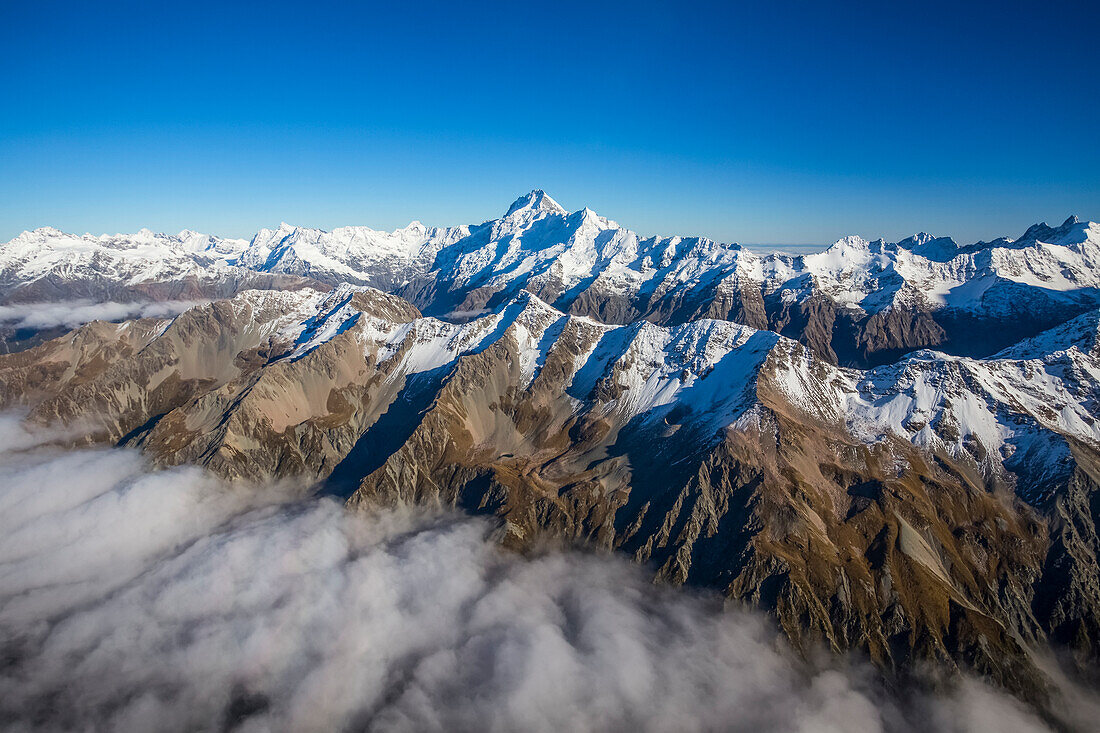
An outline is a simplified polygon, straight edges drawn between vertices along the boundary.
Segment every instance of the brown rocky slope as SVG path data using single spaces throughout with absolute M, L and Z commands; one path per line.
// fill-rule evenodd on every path
M 887 412 L 893 393 L 864 394 L 881 374 L 838 369 L 792 340 L 725 321 L 702 320 L 670 328 L 641 322 L 617 327 L 562 313 L 525 294 L 483 317 L 461 326 L 427 318 L 396 296 L 342 287 L 329 293 L 254 291 L 188 311 L 173 320 L 91 324 L 26 352 L 0 356 L 0 398 L 5 406 L 22 406 L 31 422 L 81 426 L 81 439 L 139 446 L 159 464 L 198 463 L 230 478 L 296 477 L 342 497 L 355 509 L 404 502 L 447 504 L 500 518 L 505 543 L 520 550 L 559 540 L 627 552 L 665 581 L 706 587 L 770 611 L 796 645 L 863 650 L 882 667 L 903 672 L 919 659 L 976 669 L 1037 703 L 1050 693 L 1040 661 L 1049 641 L 1073 650 L 1081 670 L 1095 669 L 1100 611 L 1097 533 L 1100 450 L 1088 423 L 1050 418 L 1008 376 L 1015 370 L 1096 369 L 1095 342 L 1079 337 L 1049 363 L 1022 358 L 985 362 L 905 362 L 903 367 L 947 386 L 966 370 L 1007 380 L 1003 393 L 966 384 L 907 416 L 904 429 L 870 430 L 860 410 Z M 980 403 L 989 419 L 1013 424 L 1016 443 L 994 443 L 991 432 L 967 427 Z M 1057 471 L 1022 459 L 1034 438 L 1062 458 Z M 1057 415 L 1094 410 L 1088 385 L 1070 393 Z M 1078 330 L 1096 335 L 1088 320 Z

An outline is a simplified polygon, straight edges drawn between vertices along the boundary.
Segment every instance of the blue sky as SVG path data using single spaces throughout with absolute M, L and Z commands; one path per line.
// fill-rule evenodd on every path
M 1071 213 L 1100 220 L 1100 58 L 1093 40 L 1100 14 L 1094 3 L 685 3 L 301 3 L 73 3 L 0 1 L 0 240 L 43 224 L 80 232 L 194 229 L 239 237 L 282 221 L 326 228 L 355 223 L 390 229 L 417 219 L 436 225 L 477 222 L 500 215 L 517 195 L 542 187 L 569 209 L 589 207 L 645 234 L 697 234 L 746 243 L 823 243 L 849 233 L 894 239 L 922 230 L 970 241 L 1020 233 L 1033 221 L 1059 222 Z

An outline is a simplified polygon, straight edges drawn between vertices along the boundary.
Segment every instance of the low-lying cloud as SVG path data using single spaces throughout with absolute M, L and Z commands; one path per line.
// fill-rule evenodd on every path
M 812 669 L 782 649 L 771 626 L 757 615 L 721 609 L 712 598 L 652 585 L 643 570 L 617 558 L 566 552 L 523 560 L 491 542 L 492 525 L 457 514 L 407 510 L 367 517 L 351 514 L 332 499 L 297 499 L 287 487 L 247 490 L 227 485 L 194 467 L 152 472 L 137 452 L 114 449 L 65 452 L 32 448 L 0 456 L 0 719 L 8 730 L 525 730 L 740 731 L 1039 730 L 1043 724 L 1014 700 L 972 680 L 940 698 L 887 696 L 862 666 Z M 33 441 L 12 419 L 0 423 L 1 444 L 25 447 Z
M 168 301 L 137 303 L 99 302 L 88 300 L 74 300 L 61 302 L 0 305 L 0 323 L 16 328 L 44 329 L 61 326 L 72 328 L 95 320 L 114 321 L 146 317 L 167 317 L 174 316 L 205 301 Z

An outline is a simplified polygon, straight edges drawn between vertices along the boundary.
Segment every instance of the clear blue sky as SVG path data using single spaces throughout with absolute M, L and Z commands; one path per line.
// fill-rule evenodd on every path
M 696 4 L 688 2 L 333 3 L 73 2 L 0 0 L 0 240 L 44 224 L 74 231 L 197 230 L 241 237 L 281 221 L 330 228 L 351 223 L 391 229 L 415 218 L 436 225 L 477 222 L 500 215 L 515 197 L 537 186 L 572 210 L 587 206 L 645 234 L 704 234 L 727 242 L 824 243 L 848 233 L 895 239 L 923 229 L 969 241 L 1019 233 L 1035 220 L 1100 219 L 1100 53 L 1095 42 L 1100 12 L 1092 2 L 925 2 Z

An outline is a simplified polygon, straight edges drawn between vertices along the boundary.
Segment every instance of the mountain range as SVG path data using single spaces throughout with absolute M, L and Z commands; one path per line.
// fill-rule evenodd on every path
M 893 244 L 848 237 L 813 255 L 760 254 L 703 238 L 642 237 L 587 209 L 569 213 L 540 190 L 519 198 L 501 218 L 474 226 L 431 228 L 415 222 L 391 233 L 350 226 L 329 232 L 283 225 L 243 241 L 196 234 L 71 235 L 39 228 L 0 246 L 0 307 L 72 302 L 201 301 L 173 317 L 150 317 L 34 332 L 8 331 L 8 354 L 0 355 L 0 405 L 26 410 L 28 423 L 65 427 L 73 442 L 136 445 L 159 465 L 198 464 L 234 480 L 293 479 L 342 498 L 356 511 L 407 502 L 450 505 L 498 518 L 500 542 L 523 552 L 559 542 L 626 552 L 666 582 L 710 589 L 771 612 L 797 648 L 859 649 L 884 669 L 902 674 L 923 662 L 978 671 L 1043 708 L 1056 709 L 1050 659 L 1095 682 L 1100 638 L 1100 225 L 1070 219 L 1056 228 L 1037 223 L 1018 238 L 964 245 L 922 233 Z
M 416 222 L 390 233 L 349 226 L 331 232 L 288 226 L 261 230 L 250 241 L 219 238 L 188 231 L 172 236 L 143 231 L 133 235 L 77 236 L 46 228 L 24 233 L 0 248 L 0 304 L 85 298 L 128 301 L 225 297 L 243 289 L 350 284 L 369 286 L 403 297 L 428 315 L 454 320 L 474 317 L 526 289 L 561 311 L 619 325 L 643 319 L 664 326 L 706 318 L 729 320 L 794 338 L 837 365 L 865 367 L 889 363 L 916 348 L 933 348 L 957 355 L 983 357 L 1100 305 L 1100 226 L 1070 218 L 1056 229 L 1038 223 L 1018 238 L 958 246 L 951 238 L 919 234 L 894 244 L 847 236 L 822 253 L 801 256 L 767 255 L 697 237 L 642 237 L 587 209 L 569 214 L 542 191 L 534 191 L 513 203 L 501 218 L 475 226 L 432 228 Z

